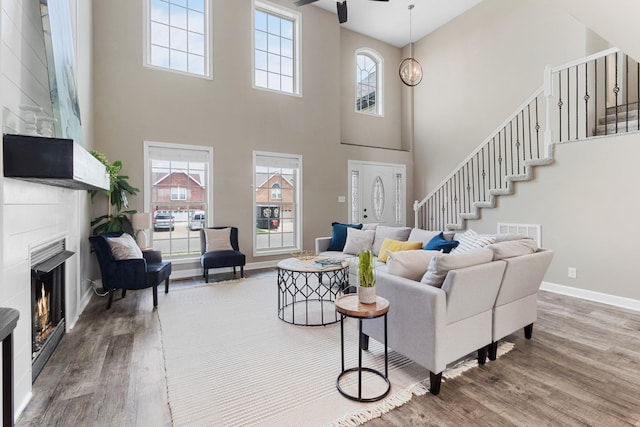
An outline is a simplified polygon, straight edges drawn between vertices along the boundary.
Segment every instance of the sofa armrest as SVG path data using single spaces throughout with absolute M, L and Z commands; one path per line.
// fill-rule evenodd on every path
M 435 372 L 441 372 L 444 368 L 436 358 L 436 350 L 439 346 L 443 346 L 446 339 L 446 293 L 441 289 L 408 279 L 380 271 L 376 271 L 376 294 L 390 301 L 390 308 L 387 316 L 388 328 L 388 345 L 396 351 L 415 361 L 421 365 Z M 363 332 L 380 342 L 384 342 L 384 321 L 380 318 L 363 322 Z
M 320 237 L 315 239 L 315 254 L 317 255 L 328 250 L 331 241 L 331 237 Z

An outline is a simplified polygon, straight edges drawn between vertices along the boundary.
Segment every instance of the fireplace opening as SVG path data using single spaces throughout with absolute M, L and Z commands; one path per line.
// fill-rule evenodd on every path
M 65 240 L 61 239 L 31 252 L 31 301 L 32 345 L 32 380 L 34 382 L 64 335 L 65 331 L 65 260 L 74 254 L 65 250 Z

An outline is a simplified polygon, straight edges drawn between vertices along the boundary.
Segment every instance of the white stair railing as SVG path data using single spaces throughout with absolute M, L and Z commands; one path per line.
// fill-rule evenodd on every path
M 640 65 L 615 47 L 557 67 L 546 67 L 544 71 L 543 86 L 536 91 L 437 186 L 423 200 L 414 202 L 415 226 L 432 230 L 463 229 L 465 220 L 479 218 L 481 208 L 494 207 L 496 196 L 513 194 L 513 182 L 531 179 L 533 167 L 552 163 L 552 144 L 579 141 L 599 136 L 640 130 L 638 115 L 640 103 Z

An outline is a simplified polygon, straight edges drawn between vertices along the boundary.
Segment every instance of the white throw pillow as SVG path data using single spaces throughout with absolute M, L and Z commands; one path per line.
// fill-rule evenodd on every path
M 493 251 L 493 261 L 497 260 L 530 254 L 535 252 L 539 249 L 537 243 L 532 239 L 521 239 L 519 240 L 503 241 L 499 243 L 495 243 L 487 246 L 486 248 Z
M 142 259 L 143 257 L 141 250 L 131 235 L 125 233 L 118 237 L 107 237 L 107 241 L 111 249 L 112 254 L 116 260 L 135 259 Z
M 488 235 L 479 235 L 473 230 L 469 229 L 468 231 L 458 236 L 459 245 L 451 251 L 451 254 L 459 254 L 475 249 L 483 248 L 490 244 L 495 243 L 495 237 Z
M 431 260 L 427 270 L 421 280 L 422 283 L 440 288 L 444 282 L 446 276 L 450 270 L 458 269 L 491 262 L 493 258 L 493 252 L 489 249 L 484 248 L 480 249 L 474 249 L 464 253 L 458 254 L 445 254 L 441 253 L 434 256 Z
M 420 281 L 427 270 L 431 259 L 441 252 L 432 250 L 409 250 L 405 251 L 387 251 L 387 273 L 403 277 L 411 280 Z
M 343 249 L 343 253 L 348 254 L 356 255 L 363 251 L 367 250 L 371 250 L 375 234 L 375 230 L 361 230 L 349 227 L 347 230 L 347 236 L 345 245 Z
M 231 228 L 224 228 L 222 229 L 204 229 L 206 240 L 206 252 L 215 251 L 229 250 L 233 250 L 233 247 L 231 246 L 230 239 Z

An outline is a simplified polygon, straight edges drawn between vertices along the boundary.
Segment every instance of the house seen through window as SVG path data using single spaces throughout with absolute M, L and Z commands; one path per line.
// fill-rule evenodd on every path
M 152 246 L 169 258 L 191 257 L 200 255 L 200 229 L 207 226 L 210 215 L 212 198 L 210 184 L 212 161 L 211 148 L 171 144 L 166 144 L 145 142 L 146 165 L 145 170 L 145 204 L 152 215 Z
M 268 255 L 280 253 L 287 253 L 301 249 L 301 196 L 300 192 L 302 159 L 299 155 L 259 152 L 254 152 L 254 219 L 254 255 Z

